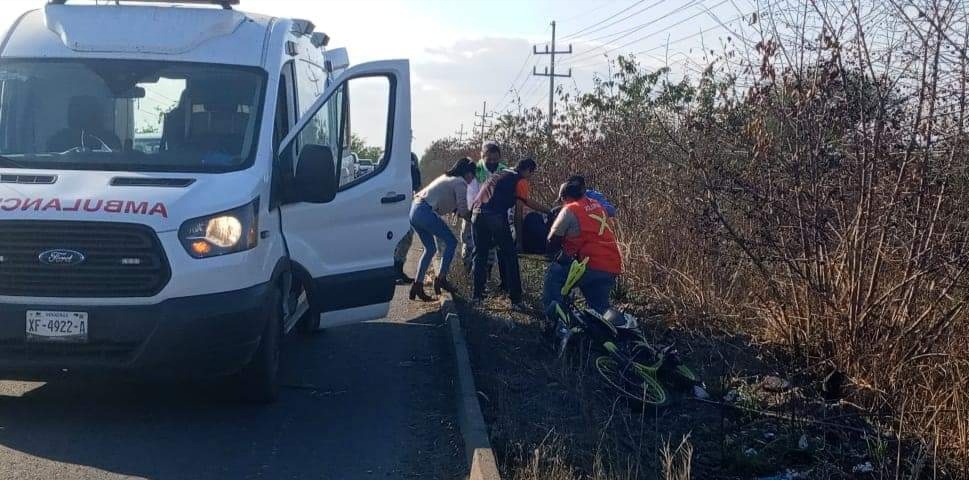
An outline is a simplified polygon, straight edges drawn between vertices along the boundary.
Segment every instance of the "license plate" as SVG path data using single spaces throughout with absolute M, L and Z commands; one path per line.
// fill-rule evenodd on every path
M 87 341 L 88 329 L 88 313 L 84 312 L 49 311 L 26 311 L 26 340 L 36 342 L 67 342 L 74 343 Z

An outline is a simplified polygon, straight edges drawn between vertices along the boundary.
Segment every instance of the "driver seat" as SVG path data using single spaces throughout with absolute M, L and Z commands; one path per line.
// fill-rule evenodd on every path
M 104 100 L 93 96 L 71 96 L 67 111 L 67 127 L 59 131 L 49 139 L 47 147 L 49 152 L 63 152 L 82 146 L 81 134 L 97 137 L 113 150 L 120 150 L 121 144 L 119 137 L 105 127 L 105 117 L 103 105 Z M 88 148 L 97 148 L 101 146 L 95 138 L 87 138 L 84 142 Z

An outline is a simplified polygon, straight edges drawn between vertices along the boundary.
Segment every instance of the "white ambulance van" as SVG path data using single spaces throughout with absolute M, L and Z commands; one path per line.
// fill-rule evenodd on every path
M 109 5 L 53 0 L 19 18 L 0 43 L 0 379 L 45 379 L 74 372 L 232 378 L 245 400 L 272 401 L 277 396 L 281 337 L 292 331 L 309 331 L 385 316 L 394 290 L 393 250 L 408 227 L 411 137 L 409 63 L 401 59 L 349 66 L 345 49 L 326 49 L 329 39 L 310 22 L 249 14 L 233 9 L 239 0 L 177 2 L 184 5 L 162 5 L 158 2 L 113 2 Z M 384 152 L 371 169 L 346 168 L 359 155 L 351 150 L 351 136 Z

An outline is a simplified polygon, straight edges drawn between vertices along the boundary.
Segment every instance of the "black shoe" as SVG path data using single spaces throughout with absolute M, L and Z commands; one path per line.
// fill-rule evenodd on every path
M 395 262 L 394 267 L 398 277 L 397 284 L 409 284 L 413 283 L 414 279 L 408 276 L 404 271 L 404 264 Z
M 444 277 L 439 276 L 434 279 L 433 287 L 437 295 L 441 295 L 442 290 L 454 293 L 454 287 Z
M 423 285 L 418 283 L 413 283 L 410 290 L 409 295 L 410 300 L 415 300 L 419 299 L 423 302 L 430 302 L 434 299 L 425 293 L 423 289 Z

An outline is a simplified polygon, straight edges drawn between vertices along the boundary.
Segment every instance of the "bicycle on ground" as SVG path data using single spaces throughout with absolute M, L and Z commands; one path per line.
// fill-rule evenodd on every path
M 678 390 L 686 390 L 701 384 L 699 377 L 687 366 L 681 362 L 675 350 L 670 346 L 663 348 L 654 348 L 646 339 L 634 316 L 611 309 L 603 315 L 578 303 L 575 297 L 575 290 L 586 270 L 588 259 L 581 261 L 575 260 L 571 263 L 568 276 L 562 288 L 563 302 L 553 306 L 555 349 L 559 358 L 564 357 L 572 344 L 580 338 L 588 341 L 594 353 L 593 365 L 597 373 L 610 388 L 626 399 L 656 408 L 668 406 L 673 400 L 672 392 L 667 387 Z

